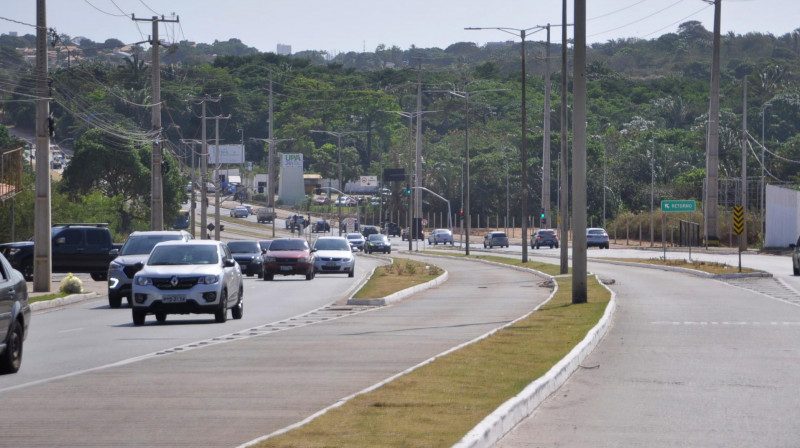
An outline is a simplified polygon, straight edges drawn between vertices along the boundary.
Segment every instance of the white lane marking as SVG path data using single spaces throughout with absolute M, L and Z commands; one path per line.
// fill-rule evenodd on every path
M 346 313 L 318 321 L 312 321 L 280 328 L 276 328 L 267 333 L 251 334 L 251 329 L 284 324 L 318 312 L 326 308 L 336 306 L 336 301 L 320 307 L 292 317 L 235 331 L 235 332 L 198 341 L 171 348 L 165 349 L 107 364 L 91 368 L 71 372 L 64 374 L 32 381 L 0 389 L 0 394 L 7 392 L 43 384 L 84 374 L 122 366 L 149 359 L 167 356 L 172 354 L 183 353 L 192 350 L 231 342 L 244 340 L 260 336 L 275 334 L 283 331 L 296 329 L 315 324 L 329 322 L 387 307 L 373 307 L 350 313 Z M 364 281 L 368 274 L 365 272 L 356 284 L 357 285 Z M 356 286 L 348 288 L 348 296 Z
M 84 328 L 82 327 L 80 328 L 76 328 L 64 330 L 59 331 L 58 333 L 65 333 L 79 331 L 84 330 Z

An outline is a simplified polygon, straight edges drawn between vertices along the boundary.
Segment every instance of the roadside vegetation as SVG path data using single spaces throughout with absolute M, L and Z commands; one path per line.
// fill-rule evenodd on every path
M 52 293 L 43 295 L 35 296 L 29 296 L 29 301 L 28 299 L 29 304 L 38 302 L 42 302 L 56 299 L 67 296 L 69 294 L 62 292 Z
M 571 302 L 571 277 L 561 277 L 557 279 L 559 289 L 550 302 L 528 317 L 490 337 L 436 360 L 374 391 L 357 397 L 300 428 L 261 443 L 259 447 L 391 446 L 406 447 L 451 446 L 487 415 L 545 373 L 569 352 L 601 318 L 610 299 L 610 293 L 592 277 L 589 282 L 589 302 L 573 306 Z
M 532 269 L 542 272 L 549 275 L 559 275 L 559 265 L 530 260 L 524 264 L 520 259 L 500 256 L 484 255 L 471 255 L 467 256 L 463 253 L 459 252 L 455 252 L 450 250 L 444 251 L 429 250 L 425 253 L 436 253 L 438 252 L 444 255 L 483 260 Z
M 407 288 L 433 280 L 444 273 L 442 269 L 433 265 L 412 260 L 395 258 L 392 264 L 378 267 L 370 279 L 354 296 L 355 299 L 375 299 L 384 297 Z

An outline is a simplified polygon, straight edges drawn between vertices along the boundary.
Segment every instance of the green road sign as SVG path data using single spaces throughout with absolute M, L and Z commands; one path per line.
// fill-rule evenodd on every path
M 661 200 L 661 211 L 669 213 L 670 212 L 694 212 L 696 209 L 696 200 Z

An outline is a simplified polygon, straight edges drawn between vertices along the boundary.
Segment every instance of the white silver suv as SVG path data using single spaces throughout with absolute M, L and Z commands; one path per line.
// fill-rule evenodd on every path
M 145 265 L 134 277 L 133 286 L 132 316 L 134 325 L 143 325 L 147 314 L 154 314 L 159 323 L 165 322 L 167 314 L 214 314 L 216 322 L 221 323 L 226 322 L 228 309 L 231 309 L 233 319 L 241 319 L 243 315 L 243 287 L 241 270 L 224 243 L 205 240 L 197 240 L 189 242 L 175 241 L 159 243 L 153 249 Z

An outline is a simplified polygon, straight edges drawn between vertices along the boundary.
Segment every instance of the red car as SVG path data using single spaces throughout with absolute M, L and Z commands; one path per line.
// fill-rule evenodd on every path
M 263 277 L 265 281 L 272 281 L 275 275 L 305 275 L 307 281 L 314 278 L 315 274 L 314 265 L 314 256 L 306 240 L 299 238 L 282 238 L 273 240 L 264 256 L 264 275 Z

